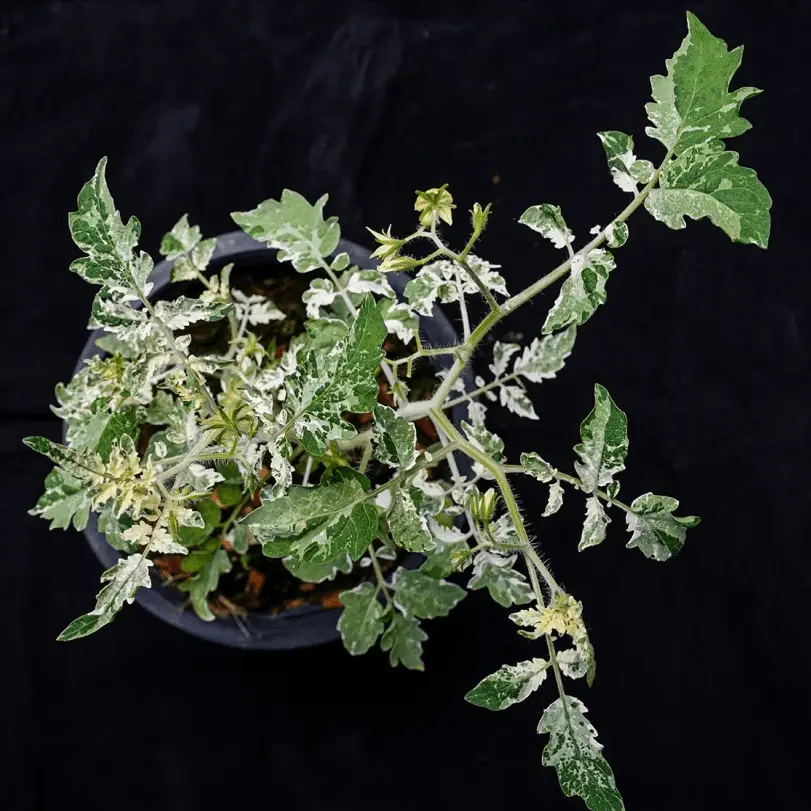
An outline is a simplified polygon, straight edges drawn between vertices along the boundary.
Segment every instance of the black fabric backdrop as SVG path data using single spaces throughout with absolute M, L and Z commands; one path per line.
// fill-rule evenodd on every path
M 185 210 L 208 236 L 233 228 L 227 212 L 251 207 L 288 185 L 311 197 L 326 192 L 348 238 L 369 243 L 362 226 L 412 228 L 412 190 L 449 182 L 463 213 L 474 201 L 493 202 L 495 216 L 478 251 L 502 266 L 514 291 L 555 263 L 556 253 L 515 222 L 527 204 L 558 202 L 581 237 L 627 201 L 610 180 L 596 131 L 615 128 L 636 134 L 640 155 L 657 160 L 662 148 L 643 136 L 649 81 L 685 35 L 683 8 L 673 3 L 369 3 L 5 2 L 0 20 L 0 99 L 2 175 L 0 438 L 4 532 L 2 562 L 3 806 L 10 809 L 393 808 L 578 807 L 561 797 L 554 772 L 541 766 L 536 722 L 553 689 L 501 714 L 464 703 L 464 692 L 497 666 L 538 653 L 484 594 L 474 592 L 448 619 L 428 622 L 427 673 L 391 670 L 380 651 L 353 660 L 336 644 L 295 653 L 253 654 L 215 647 L 180 634 L 133 605 L 99 635 L 67 646 L 53 641 L 67 621 L 90 608 L 100 570 L 80 534 L 55 532 L 27 514 L 49 465 L 19 443 L 31 432 L 58 438 L 60 426 L 49 410 L 54 382 L 67 379 L 83 342 L 92 289 L 66 269 L 75 254 L 65 218 L 100 155 L 109 154 L 109 181 L 120 209 L 142 219 L 145 249 L 155 252 L 161 236 Z M 704 220 L 676 233 L 638 212 L 609 284 L 609 303 L 582 329 L 565 373 L 536 392 L 541 420 L 529 424 L 495 409 L 495 424 L 512 450 L 535 449 L 566 468 L 598 380 L 628 413 L 632 445 L 623 491 L 671 493 L 704 519 L 679 558 L 663 566 L 624 548 L 625 528 L 617 517 L 602 547 L 577 554 L 580 507 L 574 498 L 558 517 L 540 523 L 541 487 L 517 481 L 524 507 L 558 578 L 583 601 L 599 664 L 594 689 L 579 688 L 630 809 L 810 808 L 802 783 L 809 761 L 808 551 L 809 338 L 804 161 L 805 21 L 797 4 L 700 2 L 693 9 L 712 31 L 747 50 L 736 84 L 754 84 L 768 91 L 744 106 L 754 130 L 730 144 L 757 171 L 775 198 L 771 249 L 734 245 Z M 552 292 L 514 315 L 497 335 L 536 336 Z

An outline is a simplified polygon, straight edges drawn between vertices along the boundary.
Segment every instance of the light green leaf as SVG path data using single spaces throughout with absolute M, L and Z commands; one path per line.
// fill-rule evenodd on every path
M 607 515 L 599 498 L 595 494 L 587 499 L 585 519 L 577 551 L 582 551 L 587 548 L 602 543 L 605 539 L 607 526 L 611 519 Z
M 234 552 L 239 555 L 243 555 L 247 553 L 249 549 L 252 536 L 247 526 L 243 524 L 236 523 L 232 525 L 231 529 L 227 533 L 226 538 L 232 546 Z M 300 579 L 304 579 L 302 576 Z
M 526 604 L 532 601 L 533 597 L 532 589 L 523 574 L 517 571 L 513 567 L 517 559 L 517 555 L 505 556 L 483 550 L 476 555 L 473 565 L 473 574 L 468 584 L 469 589 L 474 590 L 487 589 L 492 599 L 503 607 Z
M 549 463 L 544 460 L 534 451 L 529 453 L 522 453 L 520 457 L 520 463 L 526 473 L 531 476 L 544 483 L 548 483 L 553 480 L 556 470 Z
M 180 281 L 196 279 L 199 273 L 206 269 L 216 247 L 216 239 L 202 240 L 200 228 L 189 224 L 188 215 L 185 214 L 163 238 L 159 249 L 161 254 L 168 260 L 174 262 L 171 273 L 171 281 Z
M 546 708 L 538 727 L 538 732 L 550 734 L 549 741 L 544 749 L 542 760 L 544 765 L 553 766 L 556 770 L 563 793 L 568 797 L 580 796 L 591 811 L 624 811 L 624 804 L 616 786 L 612 770 L 602 754 L 602 745 L 596 740 L 597 732 L 585 716 L 586 708 L 580 700 L 569 696 L 563 696 Z
M 324 195 L 312 204 L 296 192 L 284 189 L 279 201 L 268 199 L 251 211 L 231 213 L 232 219 L 250 236 L 278 250 L 277 259 L 281 261 L 290 261 L 298 272 L 309 272 L 321 266 L 324 258 L 334 252 L 340 240 L 340 228 L 336 217 L 324 219 L 323 210 L 329 195 Z
M 160 254 L 170 261 L 174 261 L 190 252 L 201 241 L 201 232 L 199 227 L 190 225 L 187 214 L 184 214 L 168 233 L 162 239 L 159 250 Z
M 373 431 L 373 437 L 375 445 L 375 457 L 391 467 L 399 468 L 404 471 L 412 467 L 416 460 L 416 429 L 413 423 L 398 416 L 394 410 L 387 406 L 380 404 L 375 404 L 373 411 L 374 418 Z
M 286 569 L 295 577 L 305 582 L 312 583 L 319 583 L 333 579 L 340 572 L 347 574 L 351 571 L 353 564 L 347 552 L 342 552 L 333 560 L 326 563 L 315 563 L 308 561 L 303 561 L 290 557 L 284 558 L 282 562 Z
M 771 198 L 753 170 L 739 166 L 737 152 L 725 151 L 721 141 L 710 141 L 687 149 L 677 158 L 667 163 L 659 179 L 659 188 L 652 189 L 645 201 L 645 208 L 657 219 L 676 231 L 685 227 L 685 216 L 697 220 L 706 216 L 735 242 L 754 244 L 762 248 L 767 247 L 770 231 L 770 216 Z
M 555 481 L 550 485 L 547 505 L 541 517 L 548 517 L 559 511 L 563 503 L 564 492 L 563 487 L 560 481 Z
M 382 345 L 387 333 L 383 320 L 371 297 L 366 297 L 347 338 L 339 343 L 329 353 L 310 351 L 300 363 L 296 373 L 286 379 L 287 398 L 285 404 L 294 414 L 290 422 L 296 436 L 311 455 L 323 456 L 327 442 L 333 439 L 348 439 L 356 434 L 355 428 L 341 418 L 342 412 L 363 413 L 371 411 L 376 403 L 378 388 L 376 373 L 382 357 Z
M 564 248 L 574 241 L 574 235 L 568 227 L 563 217 L 559 207 L 548 203 L 532 206 L 524 211 L 518 221 L 550 240 L 556 248 Z
M 575 468 L 586 492 L 593 493 L 597 488 L 611 483 L 615 474 L 625 469 L 624 461 L 628 451 L 627 415 L 617 407 L 607 390 L 597 383 L 594 390 L 595 406 L 580 426 L 581 443 L 573 448 L 580 457 L 582 462 L 575 462 Z
M 419 622 L 415 619 L 408 619 L 399 614 L 395 614 L 385 631 L 381 639 L 381 649 L 390 652 L 390 662 L 392 666 L 402 664 L 409 669 L 423 671 L 424 667 L 422 660 L 422 642 L 428 638 L 426 633 L 420 627 Z
M 680 517 L 672 515 L 679 505 L 677 499 L 647 493 L 633 500 L 630 511 L 626 515 L 627 528 L 632 532 L 631 540 L 627 543 L 628 548 L 638 547 L 646 557 L 663 562 L 681 551 L 685 541 L 686 529 L 696 527 L 700 522 L 699 516 L 688 516 Z
M 677 156 L 689 147 L 714 139 L 722 139 L 737 136 L 751 128 L 751 124 L 740 116 L 740 108 L 743 101 L 761 92 L 756 88 L 744 87 L 729 93 L 729 85 L 741 62 L 743 51 L 742 46 L 729 51 L 724 41 L 713 36 L 694 14 L 687 12 L 688 33 L 673 57 L 666 61 L 667 75 L 655 75 L 650 79 L 654 102 L 646 104 L 647 116 L 655 126 L 646 128 L 646 133 L 661 142 Z
M 416 617 L 426 619 L 448 615 L 451 609 L 466 596 L 465 590 L 458 585 L 434 578 L 418 570 L 409 570 L 400 568 L 395 573 L 392 583 L 395 592 L 394 601 L 397 608 L 408 618 Z
M 546 678 L 549 662 L 539 657 L 513 665 L 504 665 L 497 671 L 484 679 L 464 696 L 465 700 L 475 705 L 491 710 L 501 710 L 520 702 L 537 690 Z
M 33 516 L 40 516 L 51 521 L 49 529 L 66 529 L 72 524 L 75 529 L 81 531 L 86 527 L 89 516 L 91 501 L 86 486 L 78 479 L 57 467 L 52 470 L 45 479 L 45 491 L 29 514 Z
M 101 577 L 101 583 L 107 583 L 97 595 L 96 605 L 93 611 L 76 619 L 57 637 L 58 641 L 70 641 L 93 633 L 112 621 L 125 603 L 133 603 L 138 587 L 151 587 L 149 568 L 153 563 L 138 553 L 119 560 L 115 565 L 104 572 Z
M 576 337 L 576 326 L 570 326 L 562 331 L 547 335 L 543 339 L 535 338 L 529 346 L 525 347 L 523 353 L 514 363 L 513 372 L 521 375 L 531 382 L 539 383 L 546 379 L 552 379 L 563 367 L 566 359 L 572 352 Z
M 344 607 L 338 622 L 338 627 L 346 650 L 353 656 L 364 654 L 374 645 L 384 628 L 382 618 L 383 608 L 378 598 L 378 589 L 370 583 L 366 582 L 341 594 L 340 599 Z
M 426 558 L 420 567 L 420 571 L 434 578 L 440 579 L 449 576 L 467 561 L 469 561 L 468 549 L 469 545 L 463 534 L 457 530 L 441 526 L 434 521 L 428 521 L 432 531 L 435 548 L 427 554 Z
M 322 483 L 315 487 L 292 486 L 285 495 L 267 501 L 240 521 L 248 526 L 268 557 L 285 557 L 291 554 L 298 559 L 315 563 L 329 563 L 345 551 L 354 560 L 358 560 L 378 533 L 378 512 L 368 499 L 363 484 L 356 478 L 343 478 Z
M 113 549 L 130 555 L 138 552 L 138 547 L 135 543 L 125 540 L 121 537 L 122 533 L 131 527 L 133 523 L 132 519 L 125 514 L 116 517 L 112 504 L 108 503 L 100 511 L 98 515 L 98 528 Z
M 216 321 L 225 317 L 232 306 L 224 302 L 207 302 L 182 296 L 170 301 L 160 301 L 154 306 L 157 317 L 173 330 L 179 330 L 184 329 L 192 323 L 203 321 Z
M 411 489 L 398 486 L 392 489 L 392 503 L 387 515 L 387 522 L 393 539 L 396 545 L 410 552 L 426 552 L 434 549 L 435 543 L 428 527 L 427 518 L 417 509 Z
M 189 593 L 193 609 L 199 618 L 207 622 L 215 620 L 215 615 L 211 612 L 208 602 L 209 595 L 217 590 L 219 586 L 220 576 L 231 571 L 232 565 L 227 552 L 221 548 L 217 542 L 209 549 L 191 552 L 181 565 L 184 570 L 196 572 L 193 577 L 183 581 L 178 584 L 179 589 Z
M 348 336 L 349 328 L 344 322 L 336 318 L 320 317 L 316 320 L 308 320 L 305 325 L 307 332 L 307 337 L 310 345 L 317 350 L 330 349 Z
M 612 255 L 607 251 L 598 248 L 592 250 L 585 256 L 578 254 L 572 259 L 570 273 L 562 285 L 558 296 L 547 316 L 542 331 L 547 334 L 571 325 L 581 325 L 592 316 L 597 307 L 606 301 L 607 296 L 605 288 L 608 277 L 615 265 Z
M 71 263 L 70 269 L 86 281 L 124 292 L 134 286 L 142 287 L 152 266 L 148 257 L 144 254 L 135 262 L 133 251 L 137 245 L 141 230 L 139 221 L 134 217 L 123 223 L 108 189 L 105 176 L 107 159 L 103 157 L 98 164 L 93 177 L 82 188 L 77 198 L 78 210 L 69 214 L 69 227 L 75 244 L 88 255 Z
M 607 131 L 598 133 L 606 155 L 608 164 L 614 183 L 622 190 L 634 194 L 638 193 L 637 182 L 647 182 L 653 175 L 653 165 L 648 161 L 639 161 L 634 154 L 634 143 L 632 137 L 619 131 Z

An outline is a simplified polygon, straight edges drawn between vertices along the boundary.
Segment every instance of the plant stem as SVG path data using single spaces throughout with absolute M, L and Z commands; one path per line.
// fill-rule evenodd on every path
M 516 500 L 508 479 L 498 463 L 493 460 L 486 454 L 462 438 L 455 427 L 441 410 L 435 409 L 429 413 L 436 424 L 442 428 L 450 438 L 456 441 L 461 451 L 490 471 L 497 483 L 509 515 L 515 527 L 518 537 L 522 544 L 521 548 L 528 562 L 528 566 L 532 565 L 537 569 L 552 592 L 560 591 L 560 587 L 548 569 L 532 547 Z
M 458 268 L 456 273 L 459 292 L 459 298 L 458 302 L 459 306 L 463 329 L 463 337 L 466 342 L 470 336 L 470 323 L 465 298 L 461 274 L 461 270 Z
M 381 590 L 388 604 L 393 607 L 393 600 L 386 582 L 375 551 L 373 545 L 368 546 L 369 555 L 378 581 L 378 589 Z

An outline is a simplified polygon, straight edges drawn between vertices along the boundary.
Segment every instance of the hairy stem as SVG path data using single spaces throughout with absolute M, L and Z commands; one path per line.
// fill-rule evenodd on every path
M 519 539 L 522 544 L 521 549 L 527 559 L 528 563 L 537 569 L 552 592 L 560 591 L 560 587 L 548 569 L 532 547 L 516 500 L 508 479 L 500 465 L 479 449 L 462 438 L 454 426 L 441 410 L 431 410 L 430 415 L 449 437 L 457 442 L 461 451 L 490 471 L 496 482 Z

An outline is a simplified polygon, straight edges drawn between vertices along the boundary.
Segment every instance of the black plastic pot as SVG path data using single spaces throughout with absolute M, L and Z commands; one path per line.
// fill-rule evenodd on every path
M 136 601 L 153 615 L 183 631 L 206 640 L 238 648 L 263 650 L 307 647 L 335 640 L 339 635 L 336 626 L 340 611 L 317 606 L 306 606 L 274 614 L 270 612 L 250 612 L 241 618 L 244 629 L 231 617 L 204 622 L 190 609 L 182 607 L 187 598 L 176 590 L 163 585 L 158 575 L 153 574 L 153 588 L 137 591 Z M 240 230 L 220 235 L 210 266 L 215 271 L 232 262 L 235 274 L 242 267 L 272 267 L 275 263 L 272 252 Z M 435 308 L 433 317 L 422 321 L 422 333 L 430 345 L 449 345 L 459 340 L 452 325 L 439 309 Z M 95 514 L 91 516 L 84 533 L 92 549 L 106 570 L 114 565 L 121 555 L 107 543 L 105 536 L 99 531 Z M 349 253 L 352 263 L 364 268 L 376 267 L 367 250 L 351 242 L 341 240 L 336 251 Z M 155 285 L 150 297 L 159 298 L 169 285 L 171 262 L 163 261 L 155 267 L 150 279 Z M 77 371 L 87 359 L 103 353 L 94 343 L 104 332 L 100 330 L 91 333 L 77 364 Z M 391 274 L 386 278 L 400 295 L 408 278 L 403 274 Z M 450 366 L 450 355 L 430 359 L 438 369 Z M 405 566 L 415 569 L 421 558 L 415 555 L 405 560 Z M 464 417 L 463 407 L 457 407 L 452 415 L 455 423 Z

